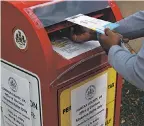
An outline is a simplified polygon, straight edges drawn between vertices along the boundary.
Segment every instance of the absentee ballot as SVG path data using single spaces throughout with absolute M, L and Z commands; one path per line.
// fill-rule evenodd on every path
M 77 14 L 79 15 L 76 15 L 65 19 L 68 21 L 82 26 L 93 30 L 98 32 L 102 34 L 104 34 L 105 27 L 106 28 L 108 28 L 112 30 L 119 26 L 119 24 L 115 23 L 113 23 L 99 19 L 98 19 L 91 17 L 81 14 Z

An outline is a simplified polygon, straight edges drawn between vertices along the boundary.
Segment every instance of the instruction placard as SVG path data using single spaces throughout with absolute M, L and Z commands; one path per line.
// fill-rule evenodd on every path
M 100 45 L 99 41 L 97 41 L 93 40 L 82 43 L 75 43 L 68 39 L 69 38 L 64 37 L 63 38 L 54 40 L 52 40 L 53 49 L 62 56 L 67 59 L 70 59 L 75 57 L 81 54 L 94 49 L 98 47 L 100 47 Z
M 31 126 L 32 124 L 31 115 L 30 98 L 29 83 L 26 79 L 22 78 L 11 72 L 2 67 L 2 76 L 3 74 L 2 81 L 2 103 L 3 111 L 4 125 L 7 126 Z
M 104 29 L 106 28 L 110 28 L 112 30 L 120 25 L 116 23 L 113 23 L 99 19 L 98 19 L 91 17 L 81 14 L 79 14 L 68 18 L 66 18 L 66 20 L 76 24 L 80 25 L 84 27 L 86 27 L 93 30 L 98 32 L 104 34 Z
M 2 120 L 4 124 L 2 125 L 7 126 L 43 126 L 42 117 L 41 95 L 40 88 L 40 82 L 38 76 L 34 74 L 29 71 L 25 70 L 22 68 L 4 60 L 1 61 L 2 75 L 2 88 L 1 86 L 2 92 L 2 116 L 3 116 Z
M 72 126 L 105 126 L 106 105 L 107 84 L 107 73 L 106 73 L 96 78 L 77 88 L 71 91 L 71 114 Z

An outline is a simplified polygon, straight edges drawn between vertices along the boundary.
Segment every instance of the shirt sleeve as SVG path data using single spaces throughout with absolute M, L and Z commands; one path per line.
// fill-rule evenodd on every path
M 118 22 L 117 22 L 120 26 L 115 29 L 115 31 L 116 31 L 121 34 L 125 37 L 131 39 L 135 39 L 140 37 L 144 37 L 144 11 L 140 11 L 123 19 Z
M 139 54 L 132 54 L 129 52 L 120 47 L 121 46 L 116 45 L 112 46 L 109 51 L 108 56 L 108 60 L 110 64 L 114 67 L 119 74 L 120 74 L 127 80 L 131 83 L 139 88 L 144 90 L 144 43 L 143 46 L 139 52 L 137 53 Z

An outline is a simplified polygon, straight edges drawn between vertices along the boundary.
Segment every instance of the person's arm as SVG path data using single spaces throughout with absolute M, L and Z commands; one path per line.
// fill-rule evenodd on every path
M 139 51 L 137 55 L 136 54 L 132 54 L 129 52 L 120 47 L 121 46 L 116 45 L 112 46 L 109 51 L 108 56 L 108 60 L 111 65 L 115 68 L 117 72 L 121 74 L 124 78 L 137 87 L 141 89 L 144 89 L 144 43 L 143 46 L 140 51 Z
M 120 46 L 116 45 L 111 47 L 108 54 L 108 58 L 109 62 L 124 78 L 139 88 L 144 89 L 144 43 L 141 49 L 138 53 L 137 55 L 129 53 L 129 52 L 123 49 Z M 122 34 L 125 38 L 133 39 L 141 37 L 144 37 L 144 11 L 140 11 L 118 22 L 121 25 L 116 29 L 115 29 L 118 33 Z
M 139 88 L 144 89 L 144 42 L 141 49 L 138 53 L 136 56 L 136 54 L 132 54 L 128 51 L 119 46 L 119 42 L 121 37 L 117 34 L 108 29 L 105 30 L 105 35 L 101 35 L 100 38 L 100 42 L 102 46 L 106 51 L 107 49 L 108 55 L 108 60 L 110 64 L 114 67 L 117 72 L 121 74 L 124 78 Z
M 121 25 L 114 30 L 119 33 L 125 37 L 126 38 L 133 39 L 141 37 L 144 37 L 144 11 L 140 11 L 123 19 L 116 23 L 120 24 Z

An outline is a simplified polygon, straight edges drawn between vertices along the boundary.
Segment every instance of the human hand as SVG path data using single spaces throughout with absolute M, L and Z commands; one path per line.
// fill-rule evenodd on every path
M 121 34 L 118 33 L 114 30 L 112 30 L 113 32 L 121 36 L 123 44 L 124 43 L 128 43 L 129 41 L 129 39 L 128 38 L 124 38 Z
M 70 39 L 75 42 L 80 43 L 92 40 L 96 40 L 97 39 L 97 35 L 95 31 L 88 29 L 89 28 L 80 27 L 80 31 L 82 31 L 82 32 L 78 34 L 74 33 L 74 28 L 71 28 L 70 35 Z
M 103 48 L 106 52 L 107 53 L 108 53 L 110 48 L 114 45 L 121 45 L 121 41 L 126 42 L 130 41 L 128 39 L 124 39 L 123 36 L 115 32 L 110 30 L 111 29 L 106 28 L 105 31 L 105 35 L 103 34 L 100 35 L 99 38 L 100 43 Z

